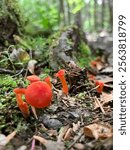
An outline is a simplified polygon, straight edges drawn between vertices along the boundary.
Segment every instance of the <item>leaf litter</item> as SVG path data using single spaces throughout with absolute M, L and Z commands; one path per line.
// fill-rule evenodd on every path
M 69 87 L 69 95 L 66 96 L 62 94 L 60 82 L 54 78 L 51 83 L 54 85 L 54 92 L 52 104 L 49 108 L 37 110 L 37 115 L 38 119 L 34 119 L 32 112 L 31 114 L 32 116 L 26 120 L 21 119 L 21 123 L 16 121 L 13 125 L 14 126 L 12 129 L 18 129 L 14 136 L 12 136 L 4 146 L 3 149 L 7 149 L 12 143 L 14 150 L 17 146 L 17 149 L 23 146 L 26 150 L 31 148 L 31 150 L 38 149 L 57 150 L 82 149 L 92 149 L 96 150 L 102 147 L 107 150 L 106 144 L 110 146 L 108 147 L 112 147 L 112 142 L 110 142 L 112 137 L 112 124 L 113 126 L 112 117 L 112 112 L 113 108 L 112 101 L 112 85 L 113 83 L 111 74 L 105 72 L 103 75 L 103 71 L 100 75 L 100 71 L 105 65 L 97 59 L 97 63 L 94 67 L 96 66 L 96 71 L 90 71 L 90 68 L 86 68 L 82 69 L 76 66 L 67 69 L 67 76 L 66 76 Z M 98 93 L 95 87 L 95 80 L 103 81 L 104 87 L 102 92 Z M 7 129 L 12 125 L 8 125 L 6 131 L 4 128 L 2 134 L 3 140 L 7 138 L 7 134 L 12 130 Z M 34 73 L 34 67 L 35 63 L 34 62 L 29 66 L 33 67 L 28 71 Z M 18 109 L 15 113 L 19 115 L 22 119 L 22 116 Z M 18 139 L 22 141 L 15 144 Z M 7 122 L 9 123 L 10 118 Z M 3 145 L 0 143 L 1 147 Z M 18 125 L 15 124 L 18 123 Z

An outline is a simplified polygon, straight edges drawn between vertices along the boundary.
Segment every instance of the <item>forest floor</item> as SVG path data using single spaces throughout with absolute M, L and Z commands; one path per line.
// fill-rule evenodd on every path
M 0 95 L 1 100 L 0 105 L 0 127 L 1 131 L 0 138 L 0 150 L 40 150 L 44 149 L 51 150 L 111 150 L 113 146 L 112 134 L 113 134 L 112 128 L 113 124 L 113 104 L 112 100 L 113 82 L 113 73 L 112 68 L 107 63 L 103 63 L 101 59 L 97 58 L 96 60 L 91 63 L 91 69 L 89 68 L 79 69 L 81 68 L 74 68 L 70 70 L 66 70 L 66 76 L 67 82 L 69 86 L 69 95 L 63 95 L 62 93 L 60 81 L 55 79 L 52 75 L 53 93 L 53 98 L 52 103 L 49 107 L 42 109 L 36 109 L 38 118 L 35 117 L 30 108 L 30 115 L 26 120 L 22 115 L 16 103 L 15 94 L 11 91 L 15 87 L 14 82 L 15 80 L 19 80 L 18 77 L 11 77 L 9 74 L 8 78 L 4 75 L 5 78 L 10 80 L 11 83 L 7 83 L 4 88 L 1 86 L 1 91 Z M 100 86 L 100 82 L 104 84 L 103 91 Z M 99 80 L 99 84 L 94 83 Z

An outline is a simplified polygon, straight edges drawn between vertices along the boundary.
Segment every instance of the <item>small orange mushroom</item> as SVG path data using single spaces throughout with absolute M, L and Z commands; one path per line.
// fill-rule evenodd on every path
M 26 89 L 21 88 L 17 88 L 12 91 L 15 92 L 16 96 L 17 104 L 22 113 L 25 118 L 29 116 L 30 112 L 29 114 L 29 111 L 27 103 L 22 100 L 22 94 L 24 94 L 25 90 Z
M 37 82 L 35 81 L 40 81 L 40 78 L 38 76 L 34 75 L 30 75 L 29 77 L 28 75 L 26 79 L 30 81 L 30 83 Z
M 52 98 L 52 90 L 49 85 L 45 82 L 39 81 L 39 79 L 37 78 L 38 81 L 34 80 L 32 80 L 32 77 L 28 77 L 30 78 L 27 77 L 28 80 L 30 80 L 31 84 L 25 89 L 26 88 L 18 88 L 14 89 L 15 94 L 16 92 L 16 97 L 18 106 L 22 112 L 25 117 L 28 117 L 29 116 L 29 112 L 28 108 L 27 103 L 30 104 L 32 106 L 38 108 L 43 108 L 49 106 L 51 102 Z M 25 95 L 25 98 L 27 102 L 28 103 L 24 102 L 22 99 L 22 95 Z M 34 79 L 36 79 L 35 77 Z M 31 78 L 31 81 L 30 79 Z
M 97 87 L 97 89 L 96 89 L 98 93 L 102 93 L 104 85 L 105 84 L 101 81 L 96 80 L 95 83 L 95 84 Z
M 62 84 L 62 92 L 67 95 L 68 93 L 68 88 L 65 78 L 65 71 L 66 70 L 62 69 L 57 72 L 59 73 L 56 73 L 56 78 L 57 76 L 60 80 Z
M 50 87 L 52 90 L 52 86 L 49 75 L 48 78 L 47 76 L 44 80 Z
M 33 106 L 37 108 L 41 108 L 49 106 L 51 102 L 52 98 L 52 91 L 49 85 L 45 82 L 38 81 L 36 82 L 35 82 L 29 85 L 26 90 L 25 92 L 25 96 L 27 103 L 28 103 Z

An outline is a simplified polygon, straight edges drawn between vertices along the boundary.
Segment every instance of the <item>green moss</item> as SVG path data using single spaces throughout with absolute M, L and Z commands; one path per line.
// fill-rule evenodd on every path
M 90 61 L 94 59 L 91 53 L 91 51 L 89 47 L 85 42 L 81 42 L 79 46 L 79 51 L 81 51 L 77 54 L 78 62 L 79 66 L 82 67 L 89 66 Z
M 13 88 L 17 86 L 17 83 L 16 82 L 11 76 L 2 74 L 0 76 L 0 87 L 2 87 L 3 89 L 4 86 L 8 88 L 12 88 L 11 87 Z

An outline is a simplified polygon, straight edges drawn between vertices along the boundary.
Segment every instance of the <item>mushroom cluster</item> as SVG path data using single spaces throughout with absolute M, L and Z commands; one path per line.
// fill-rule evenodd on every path
M 29 112 L 28 105 L 26 104 L 30 104 L 33 108 L 41 108 L 48 107 L 51 103 L 53 95 L 52 90 L 53 88 L 50 79 L 50 77 L 47 77 L 43 80 L 45 81 L 40 81 L 40 79 L 39 77 L 35 75 L 30 75 L 32 76 L 28 76 L 27 79 L 28 81 L 29 79 L 30 83 L 27 87 L 28 88 L 16 88 L 13 90 L 16 95 L 16 99 L 18 106 L 22 113 L 24 117 L 28 117 L 29 116 Z M 59 78 L 62 85 L 62 91 L 64 95 L 68 95 L 68 86 L 65 77 L 65 72 L 67 72 L 63 69 L 61 69 L 54 75 L 58 78 Z M 102 93 L 104 85 L 104 83 L 100 81 L 96 80 L 95 83 L 96 88 L 98 93 Z M 24 95 L 26 102 L 22 100 Z
M 52 92 L 52 85 L 50 79 L 50 77 L 47 77 L 43 80 L 45 81 L 40 81 L 40 79 L 39 77 L 35 75 L 30 75 L 32 76 L 27 76 L 27 80 L 31 81 L 30 82 L 30 84 L 26 87 L 28 88 L 16 88 L 12 91 L 16 94 L 16 98 L 17 104 L 23 115 L 26 119 L 28 117 L 30 113 L 29 114 L 28 104 L 35 108 L 41 108 L 48 107 L 51 103 L 53 95 Z M 68 87 L 65 78 L 65 70 L 61 69 L 57 74 L 56 72 L 56 78 L 57 76 L 60 80 L 62 84 L 62 90 L 65 95 L 69 94 L 68 93 Z M 24 95 L 26 102 L 22 100 Z
M 30 81 L 30 85 L 26 88 L 18 88 L 14 89 L 15 95 L 16 93 L 16 98 L 18 106 L 23 114 L 25 118 L 29 116 L 29 111 L 27 103 L 36 108 L 43 108 L 49 106 L 51 102 L 52 98 L 52 89 L 49 84 L 44 81 L 40 81 L 40 78 L 38 76 L 32 75 L 33 76 L 29 76 L 26 78 Z M 25 97 L 26 101 L 25 103 L 22 99 L 23 94 Z

